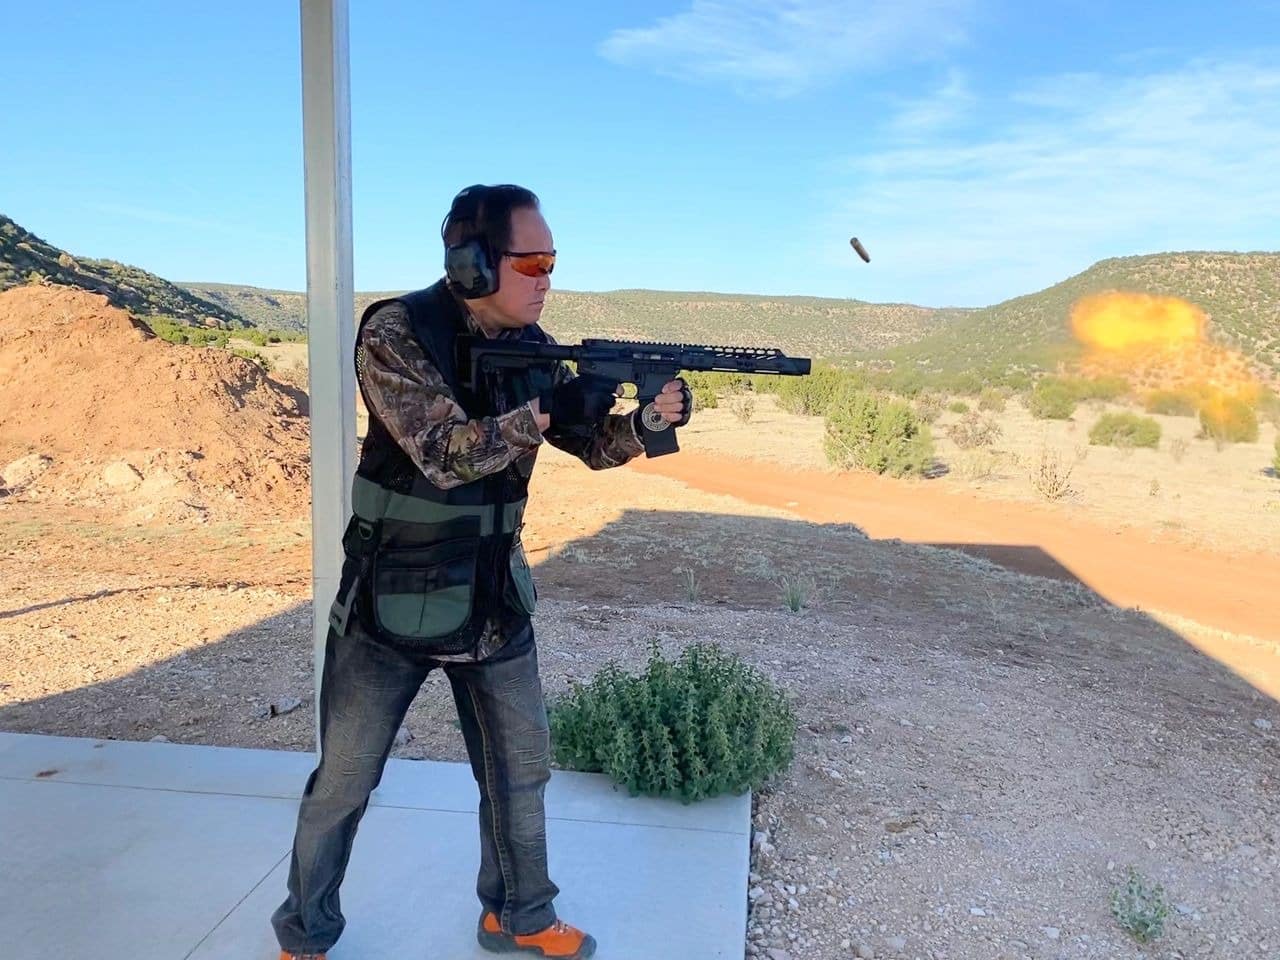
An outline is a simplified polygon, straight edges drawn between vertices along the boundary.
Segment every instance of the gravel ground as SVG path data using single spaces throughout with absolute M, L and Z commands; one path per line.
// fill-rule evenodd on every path
M 746 954 L 771 960 L 843 958 L 1259 958 L 1280 956 L 1280 919 L 1274 887 L 1280 862 L 1280 715 L 1274 703 L 1154 620 L 1110 607 L 1079 586 L 1019 577 L 948 551 L 866 540 L 851 528 L 818 528 L 769 516 L 678 518 L 633 509 L 626 521 L 568 541 L 563 526 L 543 525 L 538 630 L 544 686 L 552 699 L 611 660 L 639 669 L 654 638 L 672 656 L 690 642 L 714 640 L 758 667 L 789 692 L 800 723 L 791 770 L 755 796 Z M 305 543 L 291 528 L 206 530 L 111 539 L 100 528 L 55 526 L 8 512 L 0 571 L 0 728 L 14 731 L 308 750 L 312 705 Z M 465 756 L 445 681 L 430 678 L 407 719 L 396 756 L 459 760 Z M 1142 948 L 1113 921 L 1107 900 L 1130 866 L 1167 890 L 1171 910 L 1163 936 Z M 807 549 L 818 599 L 799 614 L 780 608 L 776 578 Z M 741 545 L 734 562 L 710 569 L 704 558 L 724 555 L 730 540 Z M 684 570 L 697 571 L 699 598 L 680 587 Z M 609 558 L 625 577 L 599 575 Z

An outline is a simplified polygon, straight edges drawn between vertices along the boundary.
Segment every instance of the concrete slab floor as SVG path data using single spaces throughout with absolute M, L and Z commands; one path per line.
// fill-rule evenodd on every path
M 83 739 L 0 733 L 0 929 L 6 933 L 6 960 L 107 960 L 239 960 L 277 956 L 268 916 L 283 898 L 298 797 L 316 758 L 310 753 Z M 750 796 L 724 797 L 687 806 L 672 801 L 629 797 L 600 775 L 555 771 L 547 790 L 548 840 L 552 879 L 561 887 L 557 913 L 596 936 L 600 960 L 665 957 L 689 960 L 743 958 L 750 829 Z M 478 858 L 477 789 L 467 764 L 392 760 L 363 820 L 341 895 L 348 926 L 330 960 L 403 957 L 425 960 L 488 957 L 473 940 L 479 908 L 474 889 Z

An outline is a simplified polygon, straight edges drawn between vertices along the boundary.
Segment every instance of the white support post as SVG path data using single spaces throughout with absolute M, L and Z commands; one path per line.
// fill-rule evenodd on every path
M 349 514 L 355 452 L 355 383 L 351 360 L 354 337 L 354 301 L 352 259 L 348 0 L 300 0 L 307 271 L 307 305 L 311 454 L 312 523 L 313 643 L 317 754 L 319 750 L 319 701 L 329 606 L 336 594 L 342 562 L 341 537 Z

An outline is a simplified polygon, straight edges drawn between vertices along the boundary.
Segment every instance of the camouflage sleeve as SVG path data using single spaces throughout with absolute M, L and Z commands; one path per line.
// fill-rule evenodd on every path
M 411 331 L 406 309 L 398 303 L 381 307 L 364 326 L 360 339 L 357 365 L 368 405 L 431 483 L 445 490 L 499 471 L 542 442 L 542 435 L 528 403 L 495 417 L 470 420 Z
M 573 431 L 549 430 L 545 438 L 556 447 L 577 457 L 593 469 L 605 469 L 622 465 L 643 452 L 643 445 L 636 432 L 632 414 L 612 414 L 585 430 Z M 557 369 L 554 382 L 558 385 L 576 376 L 565 363 L 561 363 Z

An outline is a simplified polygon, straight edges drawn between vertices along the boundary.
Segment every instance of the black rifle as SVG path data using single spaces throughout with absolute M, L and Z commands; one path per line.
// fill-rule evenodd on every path
M 459 369 L 466 384 L 475 391 L 483 373 L 503 368 L 524 368 L 567 361 L 575 362 L 579 374 L 598 377 L 614 384 L 633 383 L 641 411 L 639 419 L 646 457 L 654 457 L 678 451 L 675 428 L 654 411 L 653 401 L 665 383 L 675 379 L 681 371 L 706 371 L 787 375 L 809 375 L 811 359 L 787 357 L 778 349 L 585 339 L 581 344 L 545 344 L 471 337 L 459 338 Z

